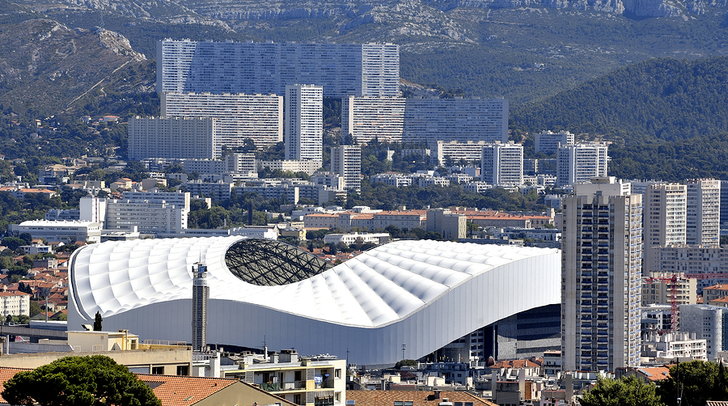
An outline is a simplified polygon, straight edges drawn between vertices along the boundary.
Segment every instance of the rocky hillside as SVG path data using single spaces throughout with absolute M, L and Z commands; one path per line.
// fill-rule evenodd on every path
M 90 30 L 70 28 L 56 21 L 47 19 L 32 19 L 17 23 L 0 25 L 0 101 L 5 108 L 10 107 L 17 113 L 32 109 L 42 114 L 56 114 L 83 104 L 89 96 L 102 95 L 109 89 L 114 92 L 124 88 L 150 91 L 152 84 L 147 77 L 136 83 L 132 72 L 145 69 L 149 63 L 144 55 L 133 50 L 128 40 L 120 34 L 103 29 Z

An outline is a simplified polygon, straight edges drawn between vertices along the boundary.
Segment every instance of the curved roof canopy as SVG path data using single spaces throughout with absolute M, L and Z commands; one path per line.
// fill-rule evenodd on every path
M 325 261 L 307 252 L 285 243 L 268 239 L 247 239 L 233 243 L 225 254 L 225 262 L 231 273 L 247 283 L 260 286 L 278 286 L 302 281 L 318 274 L 328 269 L 330 265 Z

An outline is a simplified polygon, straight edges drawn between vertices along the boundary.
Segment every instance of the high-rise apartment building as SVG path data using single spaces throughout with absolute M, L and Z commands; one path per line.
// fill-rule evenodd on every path
M 206 159 L 213 158 L 215 153 L 215 143 L 216 119 L 210 118 L 192 118 L 158 117 L 142 118 L 136 117 L 130 119 L 128 125 L 128 158 L 132 160 L 139 160 L 147 158 L 189 158 Z
M 728 180 L 721 180 L 720 183 L 721 183 L 720 202 L 721 203 L 720 208 L 720 220 L 721 230 L 728 230 Z
M 433 154 L 436 158 L 439 164 L 445 166 L 448 160 L 456 163 L 462 160 L 464 160 L 469 162 L 480 161 L 482 157 L 482 148 L 489 143 L 482 141 L 469 141 L 465 142 L 451 141 L 437 141 L 435 145 L 435 150 Z
M 498 142 L 487 144 L 483 147 L 481 162 L 481 179 L 485 182 L 495 186 L 507 186 L 505 187 L 519 186 L 523 184 L 523 145 L 512 142 L 506 143 L 502 143 Z
M 361 190 L 361 147 L 354 145 L 343 145 L 331 148 L 331 172 L 344 177 L 344 188 L 357 191 Z
M 342 100 L 341 127 L 343 135 L 351 135 L 359 144 L 366 144 L 375 139 L 381 142 L 401 142 L 404 130 L 405 98 L 399 97 L 356 97 L 350 96 Z
M 654 263 L 652 257 L 658 254 L 656 249 L 670 245 L 681 245 L 686 243 L 687 193 L 687 186 L 679 184 L 652 183 L 648 185 L 643 196 L 644 205 L 643 226 L 645 264 Z M 645 272 L 649 271 L 645 267 Z
M 394 44 L 342 44 L 219 42 L 164 39 L 159 42 L 157 48 L 157 89 L 160 94 L 167 92 L 194 92 L 264 94 L 283 94 L 286 86 L 298 83 L 312 83 L 323 87 L 327 97 L 364 96 L 399 96 L 400 63 L 398 46 Z
M 438 141 L 479 142 L 477 141 L 493 142 L 497 141 L 506 142 L 508 135 L 508 102 L 504 99 L 407 99 L 399 97 L 350 97 L 342 102 L 342 133 L 351 134 L 358 143 L 367 143 L 376 138 L 381 141 L 434 144 Z
M 638 366 L 640 361 L 641 281 L 642 239 L 642 195 L 630 195 L 630 184 L 610 178 L 596 178 L 593 183 L 575 184 L 574 193 L 563 200 L 562 253 L 562 353 L 564 370 L 603 371 L 628 366 Z
M 215 128 L 215 156 L 219 158 L 223 147 L 232 148 L 245 146 L 247 140 L 252 141 L 258 149 L 271 146 L 283 140 L 283 97 L 275 95 L 245 94 L 180 93 L 170 93 L 161 94 L 161 115 L 168 117 L 200 117 L 216 119 Z
M 687 181 L 687 225 L 686 229 L 687 237 L 687 244 L 692 245 L 700 245 L 704 247 L 720 247 L 720 208 L 721 181 L 714 179 L 695 179 Z
M 578 143 L 580 144 L 564 145 L 558 148 L 557 159 L 557 186 L 561 187 L 580 183 L 589 182 L 592 178 L 599 177 L 606 177 L 608 170 L 608 145 L 601 143 Z
M 285 123 L 284 134 L 285 158 L 289 160 L 313 160 L 322 161 L 323 157 L 323 88 L 315 85 L 297 85 L 286 85 L 284 101 L 284 119 Z
M 426 142 L 431 145 L 435 144 L 438 140 L 468 142 L 466 141 L 508 142 L 508 124 L 509 108 L 507 99 L 461 99 L 406 99 L 405 108 L 403 142 Z
M 556 154 L 560 146 L 570 145 L 575 143 L 575 138 L 574 134 L 567 131 L 551 132 L 553 131 L 542 131 L 542 132 L 535 134 L 535 150 L 537 153 L 552 154 Z

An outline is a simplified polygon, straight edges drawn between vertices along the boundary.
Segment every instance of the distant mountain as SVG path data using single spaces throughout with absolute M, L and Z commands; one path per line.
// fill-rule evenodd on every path
M 40 114 L 59 114 L 66 110 L 79 109 L 91 98 L 110 92 L 114 93 L 126 90 L 151 91 L 153 83 L 149 81 L 149 73 L 137 74 L 148 68 L 149 62 L 144 55 L 133 50 L 127 39 L 118 33 L 103 29 L 90 30 L 70 28 L 56 21 L 47 19 L 32 19 L 17 23 L 0 25 L 0 104 L 20 114 L 30 109 Z
M 724 158 L 728 147 L 728 56 L 691 61 L 667 59 L 655 59 L 630 66 L 587 82 L 542 101 L 522 106 L 513 112 L 511 128 L 532 132 L 546 129 L 565 129 L 577 133 L 588 133 L 613 143 L 610 152 L 612 159 L 610 171 L 614 175 L 630 178 L 661 178 L 669 180 L 710 176 L 728 178 L 728 161 Z

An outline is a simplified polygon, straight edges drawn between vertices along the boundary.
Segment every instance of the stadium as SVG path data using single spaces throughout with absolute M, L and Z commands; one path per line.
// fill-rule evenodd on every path
M 119 241 L 88 245 L 73 253 L 70 262 L 69 330 L 80 329 L 81 324 L 91 324 L 97 311 L 103 316 L 105 330 L 127 329 L 143 338 L 191 342 L 192 265 L 199 262 L 207 265 L 210 291 L 207 343 L 253 348 L 294 348 L 304 354 L 331 353 L 356 364 L 373 365 L 392 364 L 404 358 L 417 359 L 434 354 L 458 354 L 472 359 L 474 350 L 483 358 L 498 343 L 507 343 L 517 354 L 520 341 L 535 343 L 534 352 L 542 351 L 544 345 L 559 346 L 558 327 L 560 296 L 560 252 L 554 249 L 431 241 L 397 241 L 373 249 L 335 266 L 300 249 L 275 240 L 247 239 L 243 237 L 212 237 Z M 481 337 L 479 345 L 468 345 L 465 351 L 457 345 L 475 332 Z M 503 334 L 493 328 L 506 320 L 512 321 L 502 326 Z

